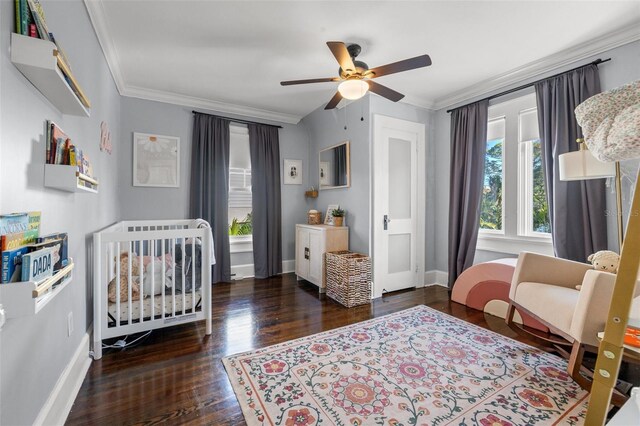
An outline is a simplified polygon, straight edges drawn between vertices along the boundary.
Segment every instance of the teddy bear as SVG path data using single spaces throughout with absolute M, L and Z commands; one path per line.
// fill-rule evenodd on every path
M 612 251 L 606 250 L 602 250 L 590 255 L 587 260 L 592 263 L 594 269 L 596 270 L 610 272 L 616 274 L 618 269 L 620 258 L 618 254 Z M 582 285 L 577 285 L 576 289 L 580 290 Z
M 126 302 L 128 299 L 129 259 L 129 252 L 124 252 L 120 254 L 120 302 Z M 139 256 L 133 254 L 131 261 L 131 276 L 132 280 L 131 285 L 131 289 L 132 301 L 139 300 L 140 296 L 139 279 L 140 281 L 140 261 Z M 117 281 L 117 277 L 115 277 L 108 283 L 108 298 L 110 302 L 115 303 L 116 301 Z M 114 272 L 118 271 L 115 264 L 114 266 Z

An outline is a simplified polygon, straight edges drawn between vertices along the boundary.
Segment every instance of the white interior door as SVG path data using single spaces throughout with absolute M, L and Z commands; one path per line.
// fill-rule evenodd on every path
M 423 124 L 377 115 L 374 118 L 374 185 L 373 196 L 374 200 L 373 229 L 374 297 L 378 297 L 384 293 L 423 285 L 424 277 L 424 197 L 424 140 L 425 128 Z

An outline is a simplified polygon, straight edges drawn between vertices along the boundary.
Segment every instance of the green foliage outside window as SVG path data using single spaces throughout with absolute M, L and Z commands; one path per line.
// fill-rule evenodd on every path
M 237 236 L 252 235 L 252 213 L 248 213 L 246 217 L 241 221 L 237 219 L 239 218 L 234 217 L 230 226 L 229 227 L 229 236 Z
M 484 184 L 481 204 L 480 229 L 502 230 L 502 196 L 503 198 L 502 190 L 503 168 L 502 159 L 503 139 L 487 141 L 487 150 L 485 159 L 484 178 Z
M 537 232 L 548 233 L 550 232 L 549 214 L 545 188 L 542 164 L 541 145 L 539 140 L 533 142 L 533 227 L 533 231 Z

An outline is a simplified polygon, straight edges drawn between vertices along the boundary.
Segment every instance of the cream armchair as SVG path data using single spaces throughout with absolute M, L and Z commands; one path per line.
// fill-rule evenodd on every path
M 531 315 L 549 328 L 553 334 L 563 339 L 558 339 L 554 336 L 542 336 L 528 333 L 528 337 L 553 348 L 569 358 L 568 371 L 577 382 L 586 389 L 590 389 L 590 382 L 579 374 L 583 356 L 585 350 L 597 352 L 598 342 L 597 333 L 604 330 L 615 282 L 615 274 L 594 270 L 591 265 L 533 253 L 524 252 L 519 255 L 510 290 L 510 304 L 506 319 L 507 323 L 517 331 L 526 331 L 514 323 L 513 318 L 516 310 Z M 636 298 L 640 291 L 640 286 L 636 286 Z M 576 285 L 582 285 L 581 291 L 576 289 Z

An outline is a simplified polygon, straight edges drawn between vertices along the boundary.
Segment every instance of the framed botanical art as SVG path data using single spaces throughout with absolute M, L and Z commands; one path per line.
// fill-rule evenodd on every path
M 133 186 L 156 187 L 179 187 L 180 183 L 180 138 L 178 137 L 139 133 L 134 133 L 133 140 Z
M 284 184 L 295 184 L 302 185 L 302 160 L 284 159 L 283 175 L 283 180 Z
M 333 216 L 332 214 L 333 210 L 338 209 L 339 205 L 335 204 L 337 205 L 328 205 L 327 210 L 325 216 L 324 224 L 329 225 L 333 225 Z

